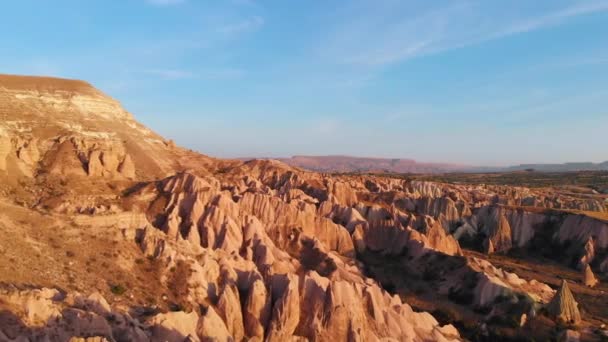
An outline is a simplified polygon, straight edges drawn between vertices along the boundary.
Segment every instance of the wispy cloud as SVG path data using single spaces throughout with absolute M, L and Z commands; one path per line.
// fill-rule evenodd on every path
M 591 1 L 593 2 L 575 3 L 568 7 L 556 10 L 536 17 L 518 21 L 507 27 L 491 34 L 485 39 L 487 40 L 495 39 L 515 34 L 528 32 L 556 25 L 558 25 L 567 20 L 574 17 L 599 12 L 608 11 L 608 1 Z
M 339 14 L 339 18 L 350 18 L 347 20 L 334 18 L 338 24 L 328 34 L 328 38 L 320 48 L 321 54 L 331 57 L 342 63 L 359 65 L 376 66 L 387 65 L 425 55 L 429 55 L 541 29 L 561 24 L 575 17 L 600 12 L 608 11 L 608 0 L 568 2 L 568 6 L 544 8 L 531 13 L 521 10 L 509 3 L 483 2 L 466 2 L 450 3 L 434 8 L 411 8 L 411 2 L 406 6 L 399 2 L 373 2 L 353 7 Z M 394 13 L 411 13 L 404 16 L 398 16 Z M 354 16 L 360 20 L 351 20 Z
M 593 92 L 567 96 L 557 99 L 553 98 L 549 100 L 534 105 L 524 106 L 507 111 L 499 114 L 498 117 L 502 118 L 503 122 L 507 124 L 529 126 L 532 124 L 545 124 L 547 116 L 551 117 L 553 121 L 570 120 L 582 120 L 586 117 L 595 117 L 591 112 L 585 112 L 584 115 L 580 115 L 582 111 L 587 111 L 589 103 L 598 103 L 607 97 L 608 92 L 601 90 Z
M 157 6 L 168 6 L 177 5 L 185 2 L 187 0 L 146 0 L 147 3 Z
M 254 31 L 258 29 L 264 25 L 265 21 L 261 16 L 252 16 L 243 20 L 225 25 L 218 28 L 217 31 L 226 34 L 237 34 L 247 32 Z

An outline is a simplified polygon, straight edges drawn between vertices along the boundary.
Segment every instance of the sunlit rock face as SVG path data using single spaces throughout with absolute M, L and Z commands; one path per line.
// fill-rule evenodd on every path
M 211 159 L 175 147 L 171 142 L 165 140 L 135 120 L 119 103 L 83 81 L 39 77 L 0 75 L 0 173 L 4 172 L 14 176 L 32 177 L 39 174 L 46 174 L 127 179 L 143 178 L 148 179 L 166 175 L 185 167 L 196 166 L 204 170 Z M 183 160 L 190 155 L 191 161 Z
M 253 337 L 279 341 L 299 336 L 311 339 L 330 338 L 345 339 L 349 336 L 359 336 L 365 340 L 391 337 L 399 339 L 443 336 L 448 339 L 458 339 L 457 331 L 449 328 L 443 330 L 431 316 L 413 313 L 412 309 L 397 298 L 391 296 L 362 274 L 354 259 L 353 241 L 347 229 L 327 218 L 318 215 L 314 207 L 286 203 L 268 195 L 258 194 L 255 188 L 244 189 L 238 196 L 228 196 L 220 187 L 220 182 L 213 178 L 200 178 L 190 174 L 182 173 L 146 187 L 130 195 L 136 199 L 153 199 L 147 216 L 172 241 L 183 241 L 214 251 L 218 255 L 233 255 L 228 259 L 221 261 L 226 274 L 233 274 L 232 285 L 226 285 L 226 276 L 211 280 L 220 291 L 217 304 L 208 309 L 205 320 L 215 319 L 215 314 L 223 320 L 226 330 L 230 335 Z M 430 248 L 441 248 L 442 238 L 447 238 L 443 229 L 437 223 L 433 229 L 439 231 L 439 237 L 429 232 L 430 239 L 419 233 L 418 244 L 428 244 Z M 402 327 L 396 330 L 383 329 L 387 324 Z M 452 252 L 458 253 L 457 242 L 453 241 Z M 370 232 L 380 230 L 379 226 L 373 225 Z M 247 271 L 246 278 L 237 275 Z M 240 298 L 240 294 L 246 294 L 246 299 Z M 238 304 L 245 303 L 245 310 Z
M 564 211 L 559 208 L 604 211 L 594 200 L 524 188 L 444 184 L 374 176 L 329 175 L 301 170 L 273 160 L 218 160 L 178 147 L 142 126 L 118 103 L 83 81 L 0 75 L 0 252 L 11 256 L 0 261 L 0 312 L 8 314 L 7 324 L 0 325 L 0 340 L 149 341 L 242 341 L 460 341 L 463 335 L 443 317 L 441 310 L 427 310 L 409 296 L 418 291 L 460 313 L 508 308 L 512 301 L 519 305 L 517 314 L 548 304 L 556 293 L 548 285 L 492 264 L 482 252 L 472 255 L 469 249 L 499 255 L 532 247 L 545 240 L 548 246 L 566 246 L 565 255 L 576 261 L 588 286 L 600 286 L 592 271 L 608 271 L 606 222 L 585 212 Z M 502 314 L 496 310 L 482 317 L 485 321 Z M 418 281 L 409 293 L 399 286 Z M 397 279 L 403 282 L 384 283 L 381 278 Z

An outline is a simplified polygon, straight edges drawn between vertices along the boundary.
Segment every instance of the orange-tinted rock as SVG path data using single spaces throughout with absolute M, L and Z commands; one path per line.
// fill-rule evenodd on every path
M 589 287 L 595 287 L 599 282 L 598 280 L 593 273 L 593 272 L 589 264 L 588 263 L 585 267 L 583 272 L 584 284 Z
M 578 303 L 576 302 L 572 293 L 569 288 L 567 281 L 563 279 L 561 286 L 547 307 L 547 311 L 551 317 L 565 324 L 578 324 L 581 320 L 581 315 L 578 307 Z

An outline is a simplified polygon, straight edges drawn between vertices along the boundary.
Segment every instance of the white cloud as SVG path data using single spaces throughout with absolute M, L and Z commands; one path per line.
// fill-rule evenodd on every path
M 374 1 L 350 8 L 330 19 L 336 23 L 319 50 L 321 54 L 342 63 L 359 65 L 376 66 L 388 65 L 420 56 L 433 54 L 477 44 L 514 35 L 533 31 L 561 24 L 575 17 L 599 12 L 608 11 L 608 1 L 607 0 L 567 2 L 568 5 L 558 8 L 552 2 L 549 8 L 530 12 L 509 2 L 450 2 L 436 8 L 414 8 L 410 3 L 406 6 L 400 1 L 390 2 Z
M 581 120 L 591 115 L 591 113 L 585 113 L 582 116 L 579 112 L 587 110 L 585 106 L 590 103 L 598 103 L 607 97 L 608 92 L 602 90 L 598 91 L 561 97 L 557 99 L 553 98 L 534 105 L 524 106 L 501 113 L 497 116 L 502 118 L 506 122 L 510 124 L 516 124 L 529 126 L 532 123 L 545 124 L 547 115 L 551 115 L 553 121 L 574 120 L 574 121 Z M 575 115 L 578 111 L 579 115 Z
M 578 3 L 565 8 L 556 10 L 552 12 L 532 18 L 514 22 L 513 24 L 503 29 L 488 35 L 487 40 L 500 38 L 505 36 L 532 31 L 559 24 L 566 20 L 577 16 L 599 12 L 608 11 L 608 1 L 598 1 L 596 2 L 590 2 Z

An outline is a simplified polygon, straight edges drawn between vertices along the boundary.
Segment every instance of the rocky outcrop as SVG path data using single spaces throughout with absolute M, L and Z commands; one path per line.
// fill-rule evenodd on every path
M 196 341 L 200 341 L 196 333 L 196 330 L 199 318 L 195 312 L 186 313 L 181 311 L 158 314 L 148 321 L 148 325 L 151 326 L 150 331 L 154 340 L 161 341 L 182 341 L 187 340 L 195 342 Z
M 494 252 L 504 252 L 509 250 L 512 246 L 512 233 L 510 224 L 503 212 L 500 210 L 492 210 L 492 207 L 488 207 L 481 211 L 483 213 L 478 214 L 481 232 L 486 236 L 487 245 L 491 245 Z M 484 211 L 488 211 L 486 214 Z
M 243 321 L 243 317 L 241 307 L 241 302 L 238 289 L 235 283 L 236 279 L 228 280 L 224 279 L 224 288 L 219 298 L 217 305 L 218 313 L 226 324 L 226 327 L 230 335 L 237 341 L 242 340 L 245 335 Z
M 123 176 L 126 178 L 130 179 L 134 179 L 136 176 L 136 167 L 129 154 L 126 154 L 118 168 L 118 172 Z
M 261 280 L 256 280 L 251 286 L 245 302 L 243 314 L 244 327 L 246 336 L 263 340 L 265 328 L 268 324 L 270 316 L 270 297 L 267 292 L 265 285 Z
M 589 237 L 586 242 L 583 249 L 584 250 L 583 254 L 579 260 L 577 267 L 582 270 L 586 269 L 587 266 L 592 262 L 595 257 L 595 248 L 594 241 L 592 237 Z
M 562 323 L 567 324 L 578 324 L 581 320 L 581 316 L 578 305 L 574 298 L 565 279 L 563 280 L 560 288 L 555 295 L 551 302 L 547 305 L 547 309 L 549 316 Z
M 269 289 L 258 280 L 255 285 L 240 286 L 238 294 L 247 294 L 247 298 L 236 299 L 236 295 L 229 296 L 233 302 L 243 303 L 243 318 L 229 318 L 237 309 L 228 309 L 228 300 L 219 295 L 219 302 L 213 308 L 222 321 L 228 333 L 261 338 L 283 339 L 299 336 L 310 338 L 340 338 L 347 336 L 380 337 L 369 316 L 363 313 L 358 319 L 345 315 L 341 304 L 328 311 L 327 300 L 336 301 L 330 294 L 337 286 L 351 293 L 347 296 L 368 304 L 366 285 L 359 289 L 357 284 L 365 284 L 363 277 L 340 262 L 331 254 L 349 255 L 349 250 L 340 248 L 334 233 L 336 227 L 345 231 L 358 253 L 374 252 L 389 256 L 409 257 L 412 264 L 426 255 L 433 255 L 438 252 L 450 256 L 462 255 L 458 243 L 448 234 L 439 221 L 427 216 L 410 214 L 395 207 L 357 204 L 354 208 L 336 202 L 324 201 L 315 209 L 313 200 L 292 188 L 285 193 L 290 195 L 280 199 L 267 194 L 274 188 L 267 189 L 255 182 L 237 191 L 232 188 L 230 197 L 224 195 L 220 183 L 212 178 L 202 178 L 187 174 L 180 174 L 134 194 L 143 198 L 157 198 L 147 210 L 153 208 L 161 228 L 171 237 L 184 241 L 195 242 L 201 246 L 238 254 L 254 262 L 260 273 L 272 283 L 280 284 Z M 500 298 L 523 298 L 532 303 L 548 303 L 554 292 L 546 285 L 535 281 L 527 281 L 510 272 L 506 272 L 480 260 L 474 259 L 462 267 L 443 274 L 446 285 L 463 282 L 452 277 L 458 275 L 477 278 L 472 287 L 457 291 L 470 291 L 475 306 L 490 307 Z M 518 243 L 529 241 L 541 219 L 522 212 L 505 210 L 496 206 L 486 206 L 476 217 L 484 218 L 474 228 L 488 234 L 488 241 L 503 247 L 503 252 L 512 240 L 509 219 L 527 226 L 516 234 Z M 314 272 L 299 278 L 279 276 L 278 260 L 298 260 L 298 267 L 288 272 Z M 230 240 L 237 243 L 230 247 L 209 241 L 218 241 L 219 231 L 208 232 L 211 227 L 233 227 L 223 231 L 232 233 Z M 324 229 L 307 230 L 303 227 L 314 223 Z M 200 234 L 200 241 L 189 237 L 194 231 Z M 354 284 L 352 289 L 339 282 L 346 280 Z M 243 333 L 230 327 L 242 325 Z M 280 187 L 287 190 L 289 182 L 283 182 Z M 378 306 L 372 303 L 372 312 L 379 310 Z M 359 330 L 348 330 L 352 326 L 361 326 Z M 281 255 L 280 250 L 288 251 L 288 255 Z M 327 272 L 328 262 L 334 266 Z M 197 222 L 205 222 L 201 225 L 191 226 Z M 388 324 L 386 319 L 377 324 Z M 154 221 L 150 211 L 149 220 Z M 352 307 L 346 311 L 356 312 Z
M 121 340 L 139 341 L 160 340 L 160 336 L 154 335 L 155 328 L 150 329 L 151 337 L 145 332 L 146 328 L 128 313 L 112 309 L 105 300 L 98 293 L 94 293 L 87 297 L 72 292 L 66 296 L 57 290 L 44 288 L 43 289 L 23 290 L 9 289 L 0 292 L 3 309 L 12 311 L 18 320 L 8 321 L 0 327 L 0 337 L 7 341 L 25 339 L 36 340 L 46 338 L 53 340 L 66 341 L 75 336 L 92 336 L 101 341 L 106 340 L 110 341 Z
M 608 249 L 608 223 L 604 221 L 593 218 L 586 215 L 581 215 L 573 214 L 567 216 L 560 225 L 557 234 L 557 238 L 559 242 L 571 241 L 583 244 L 588 242 L 591 237 L 595 248 Z
M 312 340 L 359 338 L 365 339 L 390 338 L 401 339 L 415 337 L 457 339 L 459 334 L 452 328 L 442 328 L 429 314 L 414 314 L 410 307 L 383 291 L 363 275 L 350 258 L 353 244 L 348 230 L 327 218 L 319 216 L 316 209 L 300 203 L 286 203 L 279 199 L 258 193 L 259 189 L 248 189 L 238 196 L 226 196 L 218 182 L 212 178 L 201 178 L 184 172 L 131 194 L 134 200 L 153 201 L 147 206 L 142 206 L 151 221 L 166 234 L 166 242 L 158 233 L 142 235 L 139 240 L 141 247 L 160 261 L 174 254 L 174 245 L 192 244 L 210 251 L 209 256 L 212 260 L 198 261 L 189 280 L 192 306 L 206 301 L 207 308 L 197 325 L 198 336 L 202 339 L 213 337 L 213 327 L 218 326 L 217 336 L 231 336 L 236 339 L 251 338 L 279 341 L 301 338 Z M 408 228 L 419 239 L 415 241 L 430 250 L 445 248 L 447 252 L 459 253 L 458 243 L 449 237 L 438 222 L 429 217 L 415 225 L 421 232 Z M 363 216 L 351 215 L 370 229 L 379 229 L 377 223 L 370 224 Z M 230 244 L 220 243 L 228 233 Z M 220 289 L 214 294 L 208 294 L 211 288 Z M 165 267 L 177 264 L 172 259 Z M 232 256 L 227 259 L 221 257 L 227 253 Z M 386 331 L 387 325 L 396 329 Z M 192 234 L 198 234 L 199 238 L 192 238 Z
M 60 176 L 85 177 L 125 178 L 130 179 L 135 178 L 136 167 L 131 157 L 127 152 L 127 147 L 120 141 L 109 139 L 104 139 L 75 135 L 66 135 L 40 142 L 36 139 L 21 136 L 19 132 L 12 132 L 0 139 L 0 170 L 6 170 L 10 167 L 15 172 L 19 172 L 22 176 L 33 177 L 39 174 L 48 174 Z
M 233 339 L 221 317 L 217 314 L 213 307 L 209 307 L 204 310 L 206 311 L 201 318 L 198 323 L 197 328 L 197 334 L 201 339 L 203 341 L 229 341 L 233 340 Z
M 412 181 L 408 186 L 408 190 L 416 197 L 421 197 L 438 198 L 443 196 L 444 192 L 440 185 L 432 182 L 416 181 Z
M 300 319 L 300 299 L 297 280 L 294 278 L 288 278 L 284 290 L 273 307 L 272 314 L 268 329 L 267 338 L 268 341 L 284 341 L 290 339 L 293 335 Z
M 548 303 L 555 292 L 547 285 L 534 280 L 528 281 L 517 276 L 517 274 L 508 272 L 494 266 L 487 261 L 482 260 L 475 258 L 471 258 L 467 263 L 468 267 L 476 273 L 477 281 L 472 293 L 474 297 L 474 304 L 483 307 L 493 305 L 498 298 L 515 298 L 519 295 L 529 298 L 532 303 Z
M 317 215 L 314 207 L 292 203 L 286 203 L 276 197 L 246 192 L 235 202 L 233 197 L 222 192 L 218 181 L 212 178 L 198 178 L 189 174 L 181 174 L 165 180 L 159 185 L 165 193 L 171 193 L 169 200 L 163 193 L 157 198 L 151 207 L 156 210 L 156 203 L 167 203 L 161 213 L 150 213 L 152 222 L 157 222 L 159 227 L 172 237 L 185 239 L 209 248 L 221 248 L 228 252 L 239 251 L 243 243 L 243 228 L 250 221 L 247 217 L 254 217 L 266 226 L 266 233 L 280 248 L 287 248 L 293 241 L 293 230 L 300 229 L 305 236 L 317 236 L 327 247 L 344 255 L 353 254 L 353 245 L 348 231 L 330 220 Z M 153 186 L 149 191 L 156 191 Z
M 468 207 L 466 209 L 464 204 L 460 207 L 466 212 L 460 212 L 457 207 L 455 202 L 448 197 L 440 197 L 436 198 L 428 197 L 422 197 L 416 201 L 416 212 L 434 217 L 435 219 L 439 219 L 444 227 L 449 231 L 451 227 L 456 226 L 463 216 L 467 214 Z
M 211 158 L 165 144 L 163 139 L 138 122 L 115 100 L 107 96 L 87 83 L 80 81 L 39 77 L 0 75 L 0 101 L 2 105 L 0 112 L 0 172 L 10 170 L 12 175 L 35 177 L 45 174 L 130 179 L 140 177 L 144 179 L 156 179 L 186 168 L 195 168 L 203 174 L 211 163 Z
M 598 253 L 603 255 L 607 251 L 606 242 L 608 231 L 608 223 L 599 218 L 589 215 L 551 210 L 543 210 L 497 205 L 489 205 L 475 209 L 473 215 L 462 219 L 462 224 L 454 230 L 453 234 L 459 241 L 468 243 L 467 247 L 483 251 L 488 254 L 493 253 L 504 253 L 516 248 L 525 251 L 533 248 L 536 253 L 542 251 L 547 256 L 552 257 L 561 262 L 568 260 L 568 266 L 576 266 L 580 270 L 593 261 Z M 575 258 L 576 262 L 570 265 L 570 260 Z M 560 249 L 564 253 L 555 253 Z
M 44 170 L 50 174 L 59 176 L 64 175 L 78 177 L 86 176 L 86 171 L 82 162 L 78 157 L 78 149 L 72 140 L 64 140 L 57 143 L 44 157 L 42 162 Z
M 422 244 L 428 246 L 432 249 L 444 253 L 448 255 L 462 255 L 462 251 L 456 239 L 446 233 L 444 228 L 442 226 L 438 221 L 427 220 L 425 224 L 426 226 L 423 232 L 428 242 L 429 243 L 424 243 L 424 240 Z
M 86 165 L 88 176 L 95 177 L 107 177 L 111 178 L 122 177 L 131 179 L 135 178 L 135 166 L 130 156 L 124 151 L 124 147 L 119 145 L 117 146 L 106 146 L 101 148 L 97 148 L 87 153 L 85 152 L 79 152 L 79 155 L 88 155 L 88 158 L 83 158 L 83 161 Z
M 300 323 L 295 333 L 311 340 L 379 340 L 392 338 L 399 340 L 417 339 L 426 340 L 459 340 L 459 333 L 451 326 L 440 327 L 434 318 L 427 313 L 415 313 L 408 304 L 404 304 L 396 297 L 390 296 L 376 285 L 355 284 L 345 281 L 327 282 L 313 272 L 305 276 L 304 290 L 301 294 L 303 302 L 302 313 Z
M 505 210 L 505 216 L 511 228 L 512 246 L 523 247 L 527 246 L 534 236 L 538 228 L 542 226 L 547 220 L 546 215 L 541 214 L 520 209 Z
M 584 269 L 583 274 L 583 282 L 586 286 L 590 287 L 594 287 L 598 284 L 598 280 L 593 273 L 591 267 L 587 264 Z

